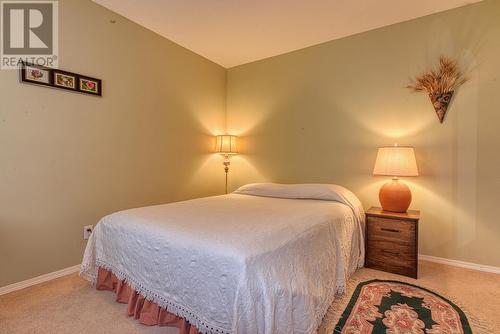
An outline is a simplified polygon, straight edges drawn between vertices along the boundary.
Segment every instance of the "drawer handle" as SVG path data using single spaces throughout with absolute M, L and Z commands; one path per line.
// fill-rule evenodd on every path
M 387 228 L 381 228 L 382 231 L 390 232 L 395 233 L 400 233 L 400 230 Z
M 382 253 L 386 253 L 392 255 L 399 256 L 399 252 L 395 252 L 386 250 L 381 250 Z

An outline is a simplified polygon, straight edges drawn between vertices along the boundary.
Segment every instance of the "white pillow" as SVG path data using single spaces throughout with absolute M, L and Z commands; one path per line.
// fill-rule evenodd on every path
M 236 190 L 234 193 L 258 196 L 297 199 L 313 199 L 344 202 L 343 196 L 347 195 L 351 195 L 355 198 L 354 194 L 342 186 L 331 184 L 289 184 L 267 183 L 256 183 L 245 185 Z
M 237 189 L 234 193 L 257 196 L 296 199 L 309 199 L 335 201 L 343 203 L 351 207 L 358 217 L 364 217 L 364 210 L 362 205 L 358 198 L 349 190 L 341 186 L 333 184 L 289 184 L 267 183 L 255 183 L 245 185 Z

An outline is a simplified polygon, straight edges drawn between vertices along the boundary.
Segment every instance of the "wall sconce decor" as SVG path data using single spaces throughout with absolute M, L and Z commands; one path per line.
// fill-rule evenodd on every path
M 216 138 L 216 143 L 215 152 L 224 155 L 224 162 L 223 162 L 225 173 L 225 193 L 228 194 L 227 186 L 228 188 L 228 175 L 230 163 L 229 159 L 230 155 L 239 154 L 238 147 L 238 137 L 233 135 L 217 135 Z
M 458 87 L 465 83 L 468 79 L 463 76 L 456 61 L 445 57 L 441 57 L 439 68 L 428 71 L 418 76 L 410 85 L 406 86 L 414 91 L 427 93 L 430 98 L 439 120 L 442 123 L 454 93 Z

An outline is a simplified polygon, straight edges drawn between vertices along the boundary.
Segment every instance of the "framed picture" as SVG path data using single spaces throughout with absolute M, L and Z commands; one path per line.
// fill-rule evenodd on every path
M 34 83 L 48 86 L 52 86 L 52 74 L 51 76 L 52 69 L 42 66 L 25 63 L 23 62 L 21 65 L 21 81 L 30 83 Z
M 23 62 L 21 65 L 21 82 L 29 83 L 64 89 L 96 96 L 102 96 L 102 80 L 74 73 L 60 70 Z
M 100 79 L 90 78 L 92 77 L 79 76 L 79 91 L 84 93 L 96 95 L 101 96 L 102 94 L 102 83 Z
M 53 70 L 53 84 L 55 87 L 72 90 L 77 90 L 77 85 L 78 77 L 76 74 L 68 72 L 57 70 Z

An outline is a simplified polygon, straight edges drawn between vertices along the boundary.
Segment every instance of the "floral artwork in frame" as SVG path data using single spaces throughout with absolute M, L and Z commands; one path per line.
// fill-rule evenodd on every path
M 21 80 L 25 82 L 38 84 L 50 86 L 52 82 L 51 79 L 51 69 L 39 65 L 23 64 L 21 68 Z
M 101 80 L 93 78 L 80 76 L 79 79 L 79 90 L 84 93 L 96 95 L 101 95 Z
M 58 70 L 54 70 L 54 86 L 61 88 L 73 90 L 76 90 L 77 86 L 77 76 L 68 72 L 63 72 Z

